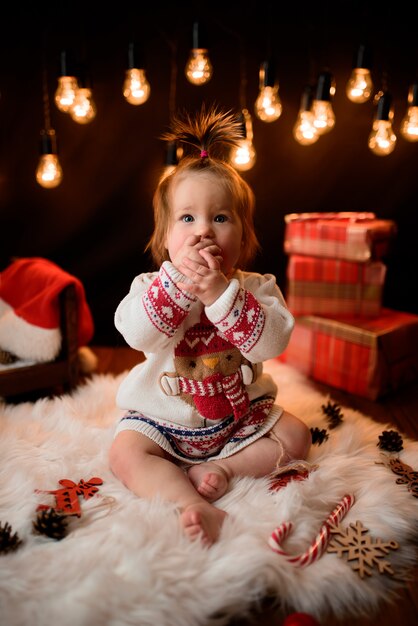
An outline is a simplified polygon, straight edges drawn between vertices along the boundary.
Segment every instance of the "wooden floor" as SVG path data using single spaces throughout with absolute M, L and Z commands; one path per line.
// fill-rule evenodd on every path
M 333 400 L 342 406 L 349 406 L 371 417 L 381 424 L 390 424 L 401 433 L 413 439 L 418 440 L 418 384 L 409 385 L 398 392 L 375 402 L 337 390 L 321 384 L 316 384 L 317 389 L 325 394 L 332 393 Z M 332 618 L 321 622 L 321 626 L 418 626 L 418 568 L 414 579 L 399 595 L 399 599 L 395 603 L 382 606 L 381 611 L 376 615 L 359 619 L 337 620 Z M 98 358 L 98 372 L 118 374 L 130 368 L 143 359 L 141 354 L 129 348 L 118 348 L 92 347 Z M 284 616 L 279 610 L 272 608 L 271 601 L 267 600 L 261 611 L 256 611 L 246 620 L 238 620 L 230 622 L 230 626 L 280 626 L 283 622 Z

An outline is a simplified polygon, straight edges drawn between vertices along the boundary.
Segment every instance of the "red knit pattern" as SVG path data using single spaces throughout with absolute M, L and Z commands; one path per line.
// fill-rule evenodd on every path
M 170 337 L 174 335 L 177 329 L 181 324 L 189 312 L 190 306 L 193 299 L 188 299 L 186 295 L 178 289 L 171 278 L 165 270 L 161 268 L 160 272 L 142 297 L 142 302 L 149 318 L 153 325 L 160 331 Z
M 223 335 L 234 345 L 239 348 L 242 353 L 245 353 L 252 349 L 259 339 L 263 330 L 265 321 L 264 311 L 252 293 L 243 289 L 240 289 L 231 308 L 226 316 L 217 326 L 222 329 Z
M 197 381 L 183 377 L 179 377 L 179 382 L 180 390 L 184 393 L 192 395 L 196 407 L 200 414 L 207 419 L 214 420 L 222 419 L 233 413 L 236 421 L 245 414 L 249 407 L 249 398 L 242 381 L 242 375 L 240 370 L 228 376 L 223 376 L 219 373 L 214 374 L 206 378 L 202 381 Z

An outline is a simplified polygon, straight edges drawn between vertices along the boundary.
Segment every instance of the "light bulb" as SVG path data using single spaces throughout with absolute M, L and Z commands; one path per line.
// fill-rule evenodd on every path
M 258 118 L 263 121 L 270 122 L 277 120 L 280 116 L 282 112 L 282 106 L 278 92 L 278 87 L 272 87 L 266 86 L 260 91 L 255 104 L 255 111 Z
M 185 69 L 185 74 L 189 82 L 198 86 L 205 84 L 211 79 L 213 72 L 212 65 L 209 58 L 206 37 L 206 33 L 203 26 L 200 22 L 194 22 L 192 33 L 192 47 Z
M 369 100 L 372 94 L 373 88 L 373 84 L 370 71 L 371 63 L 371 54 L 369 49 L 363 44 L 359 46 L 353 61 L 353 69 L 346 86 L 346 95 L 353 103 L 363 103 Z
M 363 103 L 369 100 L 372 94 L 373 86 L 370 71 L 364 68 L 354 68 L 346 87 L 346 93 L 348 98 L 355 103 Z
M 321 135 L 326 133 L 332 130 L 335 124 L 335 115 L 332 106 L 332 97 L 335 93 L 335 87 L 332 75 L 328 72 L 323 72 L 319 75 L 318 79 L 315 97 L 312 103 L 312 110 L 314 118 L 313 122 L 318 134 Z
M 96 108 L 92 96 L 91 88 L 82 87 L 78 89 L 73 105 L 70 110 L 70 114 L 73 120 L 81 124 L 86 124 L 93 120 L 96 114 Z
M 406 114 L 401 123 L 400 132 L 405 139 L 411 142 L 418 141 L 418 82 L 416 82 L 410 86 L 408 97 L 408 108 Z
M 47 189 L 56 187 L 61 183 L 63 176 L 62 170 L 56 152 L 56 142 L 55 131 L 51 129 L 50 130 L 41 132 L 41 141 L 40 148 L 41 154 L 36 171 L 36 180 L 38 184 Z
M 78 89 L 78 83 L 68 59 L 68 55 L 66 51 L 61 51 L 59 61 L 59 71 L 58 84 L 54 98 L 55 103 L 58 109 L 63 112 L 69 112 L 70 109 L 74 101 L 76 93 Z
M 230 158 L 234 168 L 241 171 L 246 171 L 250 169 L 254 166 L 256 159 L 256 153 L 252 142 L 248 141 L 247 139 L 243 139 L 239 144 L 232 149 Z
M 206 49 L 192 49 L 186 66 L 186 76 L 189 82 L 195 85 L 202 85 L 206 83 L 211 79 L 213 71 L 211 63 Z
M 379 156 L 386 156 L 393 152 L 397 139 L 392 127 L 393 111 L 391 108 L 391 102 L 392 100 L 390 94 L 386 92 L 381 94 L 377 103 L 377 110 L 376 117 L 373 123 L 373 127 L 368 139 L 368 146 L 373 153 Z
M 144 103 L 148 100 L 150 93 L 150 85 L 146 77 L 145 70 L 141 69 L 133 68 L 127 70 L 123 88 L 123 94 L 128 103 L 135 105 L 139 105 Z
M 77 79 L 72 76 L 60 76 L 58 79 L 58 86 L 55 93 L 55 103 L 58 109 L 63 112 L 68 112 L 73 104 L 76 94 L 78 87 Z
M 314 124 L 314 115 L 311 110 L 312 98 L 312 87 L 308 84 L 304 89 L 301 100 L 301 103 L 297 119 L 293 129 L 293 135 L 297 142 L 304 146 L 314 144 L 319 138 L 319 134 Z
M 394 150 L 397 138 L 393 131 L 391 122 L 388 120 L 375 120 L 373 123 L 373 129 L 369 136 L 368 145 L 371 151 L 378 156 L 385 156 L 389 154 Z
M 260 120 L 267 122 L 272 122 L 278 119 L 282 112 L 282 104 L 278 93 L 279 87 L 278 83 L 275 78 L 275 68 L 273 60 L 269 60 L 262 63 L 260 67 L 259 76 L 259 94 L 255 103 L 255 113 Z
M 251 117 L 247 109 L 242 109 L 242 140 L 237 145 L 232 148 L 230 155 L 230 161 L 234 168 L 241 171 L 246 171 L 250 169 L 254 166 L 256 159 L 256 152 L 253 143 L 253 133 Z
M 165 179 L 168 176 L 175 170 L 178 164 L 179 160 L 182 156 L 183 150 L 175 141 L 171 141 L 167 143 L 165 163 L 164 169 L 161 176 L 161 180 Z

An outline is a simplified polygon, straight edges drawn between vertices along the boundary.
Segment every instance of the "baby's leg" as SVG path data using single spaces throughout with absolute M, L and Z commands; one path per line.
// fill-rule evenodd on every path
M 211 502 L 220 498 L 226 491 L 228 487 L 229 481 L 232 476 L 231 472 L 228 467 L 223 465 L 220 461 L 213 462 L 209 461 L 194 465 L 188 470 L 188 475 L 192 484 L 194 485 L 196 489 L 207 501 Z
M 115 437 L 110 450 L 110 463 L 113 473 L 133 492 L 140 497 L 149 498 L 158 495 L 164 499 L 178 504 L 182 512 L 180 518 L 185 534 L 191 539 L 195 539 L 200 536 L 204 544 L 209 545 L 217 540 L 226 513 L 212 505 L 198 493 L 183 470 L 166 456 L 163 450 L 154 442 L 138 432 L 132 431 L 122 431 Z
M 278 466 L 283 465 L 294 459 L 306 459 L 311 443 L 311 434 L 309 428 L 300 420 L 289 412 L 283 412 L 282 416 L 269 433 L 233 455 L 224 459 L 204 463 L 191 467 L 188 473 L 191 481 L 202 496 L 211 502 L 222 496 L 227 489 L 229 481 L 233 476 L 242 476 L 263 477 L 273 472 Z

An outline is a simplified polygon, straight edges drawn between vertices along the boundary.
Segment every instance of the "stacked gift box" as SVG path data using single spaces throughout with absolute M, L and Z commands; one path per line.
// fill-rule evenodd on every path
M 390 220 L 377 219 L 374 213 L 364 213 L 297 213 L 286 215 L 284 249 L 288 257 L 285 294 L 288 307 L 295 317 L 295 327 L 288 347 L 280 358 L 316 380 L 361 396 L 375 399 L 418 378 L 418 316 L 382 307 L 386 267 L 384 262 L 396 233 L 396 224 Z

